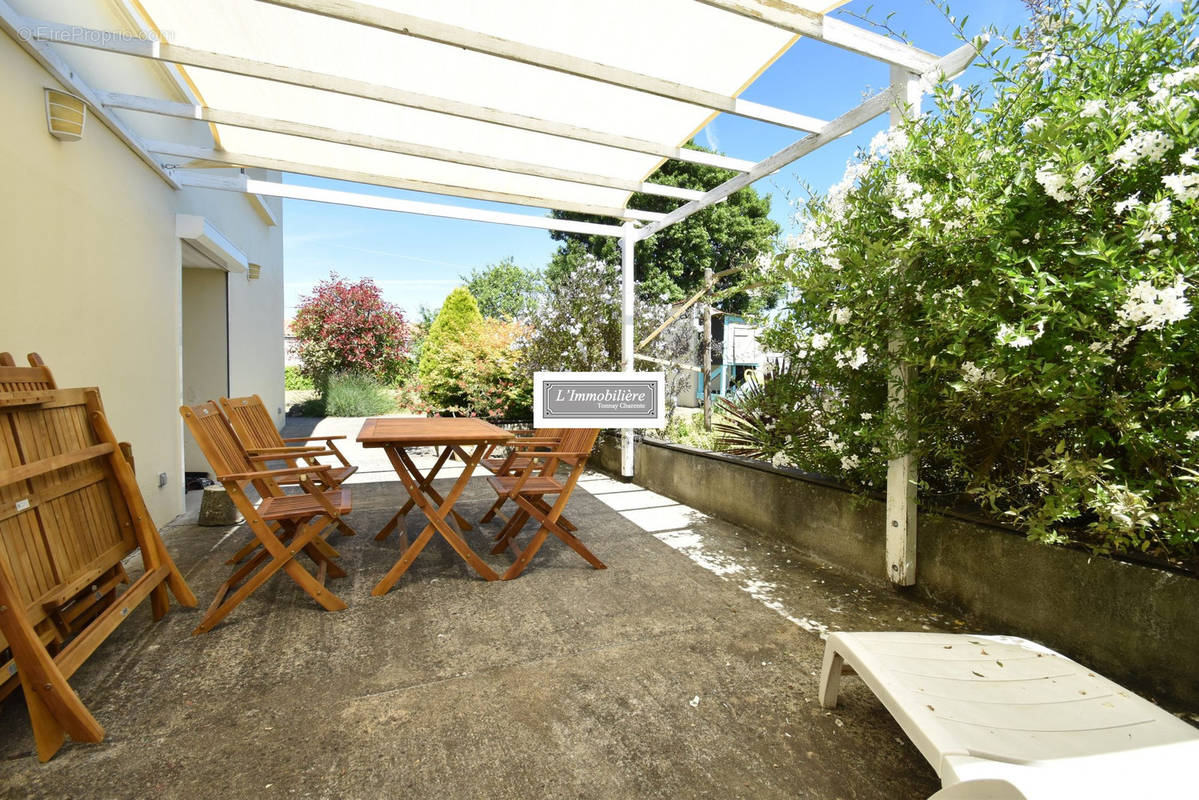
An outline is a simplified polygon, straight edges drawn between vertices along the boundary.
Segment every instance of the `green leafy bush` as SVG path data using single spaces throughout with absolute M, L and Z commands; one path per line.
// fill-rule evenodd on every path
M 763 336 L 767 348 L 788 353 L 794 374 L 766 390 L 779 415 L 760 438 L 764 456 L 880 488 L 889 456 L 910 448 L 920 456 L 923 491 L 946 502 L 965 497 L 1045 542 L 1081 541 L 1100 551 L 1145 551 L 1182 560 L 1199 555 L 1199 404 L 1199 324 L 1190 308 L 1199 270 L 1199 76 L 1196 2 L 1187 0 L 1176 14 L 1115 2 L 1039 2 L 1032 27 L 1006 38 L 995 33 L 981 58 L 993 75 L 989 89 L 942 84 L 932 89 L 936 110 L 874 140 L 827 195 L 807 203 L 803 235 L 763 269 L 792 300 Z M 915 366 L 906 388 L 915 405 L 906 411 L 886 409 L 886 378 L 903 363 Z
M 430 383 L 423 386 L 426 397 L 455 398 L 458 403 L 440 405 L 436 409 L 491 418 L 524 419 L 532 416 L 532 375 L 519 364 L 518 345 L 528 331 L 521 323 L 489 319 L 485 325 L 443 345 L 440 368 L 433 373 Z
M 451 292 L 430 326 L 422 344 L 417 373 L 424 399 L 433 409 L 440 410 L 466 407 L 470 402 L 465 390 L 458 382 L 462 368 L 458 348 L 481 336 L 485 323 L 475 300 L 467 289 L 460 286 Z
M 391 390 L 370 376 L 353 373 L 341 373 L 330 376 L 323 397 L 325 415 L 335 417 L 350 417 L 375 416 L 395 412 L 396 408 L 395 398 Z
M 292 391 L 312 390 L 315 388 L 313 382 L 308 376 L 304 375 L 299 367 L 295 366 L 285 366 L 285 391 Z

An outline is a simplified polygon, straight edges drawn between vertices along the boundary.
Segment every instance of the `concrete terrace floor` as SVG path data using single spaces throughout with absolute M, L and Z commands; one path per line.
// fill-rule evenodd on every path
M 325 613 L 280 572 L 209 634 L 190 636 L 202 611 L 177 608 L 155 625 L 144 603 L 71 680 L 108 733 L 101 745 L 68 743 L 51 762 L 39 765 L 20 694 L 0 707 L 0 793 L 1 797 L 322 798 L 657 798 L 925 798 L 940 787 L 935 775 L 873 696 L 855 679 L 845 680 L 841 706 L 833 713 L 818 706 L 817 685 L 825 629 L 963 630 L 968 625 L 877 585 L 869 586 L 772 540 L 707 517 L 668 499 L 596 473 L 588 474 L 568 507 L 584 539 L 610 569 L 597 572 L 552 537 L 520 580 L 487 584 L 436 537 L 388 596 L 373 598 L 369 590 L 398 557 L 398 541 L 375 542 L 372 537 L 405 496 L 380 451 L 364 452 L 351 442 L 361 420 L 290 420 L 284 435 L 347 433 L 346 453 L 362 468 L 353 485 L 355 538 L 331 537 L 349 576 L 328 583 L 350 608 Z M 231 570 L 223 562 L 249 537 L 246 528 L 200 528 L 192 511 L 163 530 L 167 545 L 204 607 Z M 474 479 L 457 509 L 476 520 L 494 497 L 482 479 Z M 489 556 L 477 529 L 467 540 L 497 570 L 510 562 L 507 556 Z M 419 512 L 406 520 L 410 537 L 424 524 Z

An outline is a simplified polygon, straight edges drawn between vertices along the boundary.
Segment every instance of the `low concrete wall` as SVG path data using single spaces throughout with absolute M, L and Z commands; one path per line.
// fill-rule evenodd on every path
M 1199 711 L 1199 580 L 1180 574 L 1033 543 L 1017 533 L 934 513 L 921 513 L 919 525 L 917 593 L 933 601 L 971 614 L 992 627 L 989 632 L 1018 635 L 1040 642 L 1141 691 Z M 781 538 L 822 559 L 882 584 L 885 567 L 884 507 L 881 502 L 856 496 L 835 484 L 756 462 L 668 444 L 641 442 L 636 445 L 636 483 L 723 520 Z M 619 474 L 619 443 L 605 438 L 592 464 L 613 474 Z

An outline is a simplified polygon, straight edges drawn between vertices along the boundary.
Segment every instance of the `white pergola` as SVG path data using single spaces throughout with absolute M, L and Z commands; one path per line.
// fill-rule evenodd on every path
M 969 44 L 941 57 L 826 15 L 845 0 L 540 0 L 373 0 L 115 0 L 129 21 L 128 30 L 110 31 L 26 17 L 0 0 L 0 27 L 67 88 L 84 99 L 95 115 L 174 188 L 195 187 L 450 218 L 617 237 L 622 249 L 622 370 L 634 369 L 634 245 L 886 113 L 893 122 L 920 109 L 920 80 L 955 76 L 976 54 Z M 745 100 L 739 94 L 801 36 L 890 64 L 890 86 L 830 121 Z M 680 146 L 721 112 L 804 132 L 800 139 L 759 162 L 688 150 Z M 577 222 L 518 212 L 479 209 L 254 179 L 228 168 L 259 168 L 392 188 L 607 217 L 612 223 Z M 915 583 L 915 459 L 903 456 L 888 465 L 887 577 L 899 586 Z M 151 97 L 88 85 L 65 54 L 80 48 L 160 62 L 177 90 L 175 98 Z M 667 159 L 720 166 L 736 176 L 702 193 L 653 183 L 648 178 Z M 195 120 L 209 127 L 205 142 L 157 140 L 147 133 L 155 116 Z M 681 205 L 665 215 L 627 207 L 634 192 L 678 199 Z M 622 473 L 633 475 L 632 430 L 622 434 Z M 891 403 L 904 403 L 905 369 L 892 378 Z

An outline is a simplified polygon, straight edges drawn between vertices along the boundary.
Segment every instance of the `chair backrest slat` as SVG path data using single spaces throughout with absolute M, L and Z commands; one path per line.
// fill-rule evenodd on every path
M 180 412 L 195 440 L 211 466 L 219 481 L 232 474 L 249 472 L 255 470 L 216 403 L 210 401 L 199 405 L 180 407 Z
M 237 436 L 247 448 L 276 448 L 286 446 L 261 398 L 256 394 L 251 396 L 234 398 L 221 398 L 220 403 Z
M 37 352 L 28 354 L 29 367 L 17 367 L 11 354 L 3 351 L 0 355 L 0 392 L 26 392 L 58 389 L 52 374 Z

